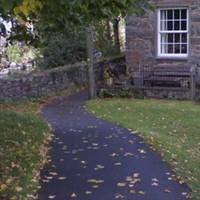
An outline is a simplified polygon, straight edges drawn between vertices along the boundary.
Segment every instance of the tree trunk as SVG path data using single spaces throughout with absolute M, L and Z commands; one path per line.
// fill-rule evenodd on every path
M 119 25 L 120 19 L 116 18 L 116 20 L 115 18 L 113 23 L 114 35 L 114 40 L 116 48 L 119 53 L 121 52 L 120 47 L 120 42 L 119 29 Z
M 106 21 L 107 31 L 107 37 L 108 41 L 111 41 L 112 39 L 111 32 L 110 21 L 108 20 Z
M 94 31 L 92 26 L 89 26 L 86 31 L 87 35 L 87 46 L 88 62 L 88 71 L 89 87 L 89 99 L 94 99 L 96 96 L 95 85 L 95 81 L 94 64 Z

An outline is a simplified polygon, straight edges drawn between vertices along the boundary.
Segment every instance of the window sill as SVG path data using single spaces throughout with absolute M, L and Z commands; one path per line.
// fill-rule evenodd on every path
M 157 56 L 156 59 L 159 60 L 176 60 L 180 61 L 178 60 L 183 61 L 181 60 L 186 61 L 188 60 L 188 56 L 178 57 L 180 56 L 175 57 L 177 56 Z

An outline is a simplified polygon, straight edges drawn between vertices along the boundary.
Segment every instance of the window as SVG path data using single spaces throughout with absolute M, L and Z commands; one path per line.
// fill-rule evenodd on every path
M 158 21 L 158 56 L 161 57 L 187 57 L 188 55 L 188 49 L 189 44 L 188 41 L 189 39 L 188 34 L 189 36 L 188 29 L 188 9 L 160 9 L 158 13 L 159 20 Z

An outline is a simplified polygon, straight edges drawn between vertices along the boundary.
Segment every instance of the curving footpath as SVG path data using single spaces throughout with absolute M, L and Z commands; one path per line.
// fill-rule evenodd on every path
M 85 93 L 80 93 L 70 97 L 60 98 L 52 102 L 43 109 L 43 116 L 52 126 L 54 130 L 55 136 L 52 144 L 50 164 L 42 171 L 42 186 L 39 192 L 39 200 L 46 200 L 50 199 L 61 200 L 116 200 L 181 200 L 188 199 L 187 196 L 190 191 L 186 184 L 179 184 L 175 179 L 175 175 L 166 163 L 160 157 L 160 156 L 143 143 L 141 138 L 125 129 L 118 126 L 112 123 L 99 119 L 85 111 L 84 107 L 84 103 L 87 99 Z

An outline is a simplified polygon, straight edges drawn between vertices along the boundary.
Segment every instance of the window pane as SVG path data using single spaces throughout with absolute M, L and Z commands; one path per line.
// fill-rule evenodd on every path
M 173 10 L 168 10 L 167 13 L 167 19 L 173 19 Z
M 180 19 L 180 11 L 182 10 L 175 10 L 174 13 L 174 19 Z
M 172 33 L 168 34 L 168 43 L 173 43 L 174 41 L 173 36 L 174 34 L 173 33 L 171 34 Z
M 161 21 L 161 29 L 162 31 L 166 31 L 167 29 L 167 21 Z
M 181 48 L 180 44 L 175 44 L 175 54 L 180 54 L 181 52 L 180 46 Z
M 181 47 L 181 53 L 183 54 L 187 54 L 187 44 L 182 44 Z
M 173 30 L 173 21 L 168 21 L 167 24 L 167 30 Z
M 186 21 L 187 17 L 187 9 L 182 9 L 181 12 L 181 19 L 185 19 Z
M 162 34 L 161 37 L 161 43 L 167 43 L 168 39 L 168 34 Z
M 175 21 L 174 24 L 174 30 L 180 30 L 180 21 Z
M 188 34 L 184 33 L 181 35 L 182 39 L 181 42 L 183 43 L 187 43 L 187 35 Z
M 167 54 L 168 52 L 168 45 L 166 44 L 161 44 L 161 53 L 163 54 Z
M 187 21 L 181 21 L 181 30 L 187 30 Z
M 181 34 L 177 33 L 176 35 L 175 33 L 175 43 L 180 43 L 180 38 Z
M 173 44 L 169 44 L 168 47 L 168 53 L 173 54 L 174 53 L 173 50 Z
M 161 10 L 161 20 L 167 20 L 167 11 L 165 10 Z

